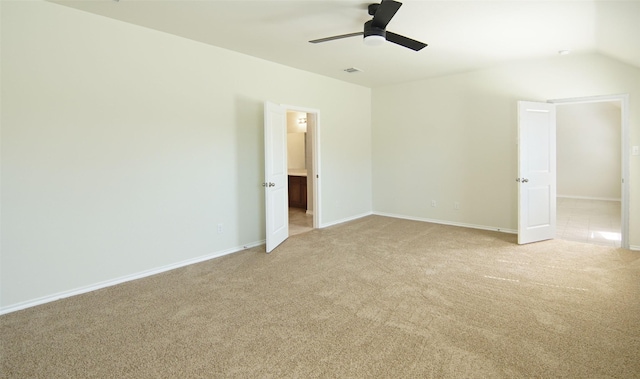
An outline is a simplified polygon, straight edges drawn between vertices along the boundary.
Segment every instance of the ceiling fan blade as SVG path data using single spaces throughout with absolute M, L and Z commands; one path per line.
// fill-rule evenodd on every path
M 320 43 L 334 40 L 346 38 L 363 35 L 363 32 L 354 32 L 356 33 L 352 33 L 340 35 L 329 37 L 318 39 L 312 40 L 308 42 L 312 43 Z
M 419 51 L 420 50 L 428 45 L 422 42 L 397 34 L 387 31 L 386 34 L 386 40 L 393 43 L 406 47 L 415 51 Z
M 390 0 L 383 0 L 379 5 L 374 15 L 373 20 L 372 26 L 381 29 L 385 29 L 387 25 L 394 16 L 400 7 L 401 7 L 402 3 L 396 1 Z

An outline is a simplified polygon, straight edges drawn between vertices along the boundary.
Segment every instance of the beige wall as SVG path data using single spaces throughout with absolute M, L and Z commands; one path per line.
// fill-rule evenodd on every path
M 517 175 L 517 100 L 545 101 L 557 99 L 629 93 L 631 145 L 640 145 L 640 70 L 598 54 L 564 56 L 509 64 L 489 69 L 373 89 L 373 168 L 374 212 L 495 229 L 517 230 L 517 189 L 515 179 Z M 630 244 L 640 250 L 640 156 L 630 156 Z M 460 202 L 460 210 L 453 210 L 454 201 Z M 438 207 L 430 207 L 431 200 L 437 200 Z
M 557 126 L 556 130 L 557 142 L 557 192 L 558 196 L 611 200 L 621 200 L 621 111 L 620 102 L 594 102 L 588 103 L 557 105 Z
M 232 251 L 264 240 L 264 162 L 263 104 L 265 100 L 320 110 L 321 118 L 321 221 L 324 225 L 371 213 L 371 90 L 185 39 L 46 2 L 1 1 L 2 74 L 1 209 L 1 310 L 44 299 L 200 258 Z M 217 234 L 217 224 L 223 224 L 224 233 Z

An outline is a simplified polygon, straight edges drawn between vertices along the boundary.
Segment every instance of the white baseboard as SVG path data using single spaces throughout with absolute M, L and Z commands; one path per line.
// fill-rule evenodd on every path
M 497 231 L 512 234 L 517 234 L 517 230 L 510 229 L 498 227 L 480 225 L 470 224 L 448 221 L 432 219 L 416 217 L 402 215 L 382 212 L 373 212 L 373 214 L 383 216 L 404 219 L 408 220 L 426 222 L 445 225 L 462 227 L 476 229 L 493 231 Z
M 609 201 L 615 201 L 620 202 L 622 198 L 613 198 L 595 197 L 581 196 L 561 195 L 556 195 L 557 198 L 579 199 L 584 200 L 588 200 Z
M 367 212 L 362 214 L 343 219 L 334 221 L 320 225 L 320 228 L 324 228 L 328 227 L 347 222 L 359 219 L 370 215 L 374 213 L 371 212 Z
M 100 282 L 70 290 L 61 292 L 8 306 L 0 308 L 0 315 L 6 314 L 73 296 L 86 293 L 130 281 L 139 279 L 193 264 L 198 263 L 261 245 L 266 241 L 262 240 L 225 250 L 171 264 L 148 270 Z M 462 223 L 416 217 L 380 212 L 370 212 L 324 224 L 320 228 L 327 227 L 359 219 L 373 214 L 381 216 L 446 225 L 516 234 L 516 230 L 504 228 Z M 631 245 L 629 250 L 640 251 L 640 246 L 636 245 Z
M 130 281 L 139 279 L 168 271 L 182 267 L 216 258 L 250 248 L 264 244 L 266 240 L 262 240 L 248 244 L 190 259 L 148 270 L 100 282 L 66 291 L 60 292 L 31 300 L 0 308 L 0 315 L 9 313 L 32 307 L 73 296 L 86 293 Z

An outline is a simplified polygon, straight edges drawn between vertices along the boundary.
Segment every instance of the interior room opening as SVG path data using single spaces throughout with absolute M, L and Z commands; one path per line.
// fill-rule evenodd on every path
M 622 206 L 622 156 L 622 102 L 618 100 L 557 104 L 557 223 L 556 238 L 609 246 L 620 247 L 622 243 Z

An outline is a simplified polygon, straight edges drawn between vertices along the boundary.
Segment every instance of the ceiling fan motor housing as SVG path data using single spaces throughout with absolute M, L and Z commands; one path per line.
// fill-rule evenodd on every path
M 364 36 L 365 38 L 369 36 L 379 36 L 385 38 L 386 38 L 386 30 L 382 28 L 375 27 L 371 24 L 373 24 L 373 20 L 368 20 L 364 25 Z
M 363 37 L 364 35 L 363 41 L 366 45 L 371 46 L 379 46 L 384 44 L 386 40 L 386 31 L 382 28 L 376 27 L 372 25 L 373 20 L 372 20 L 365 23 Z

